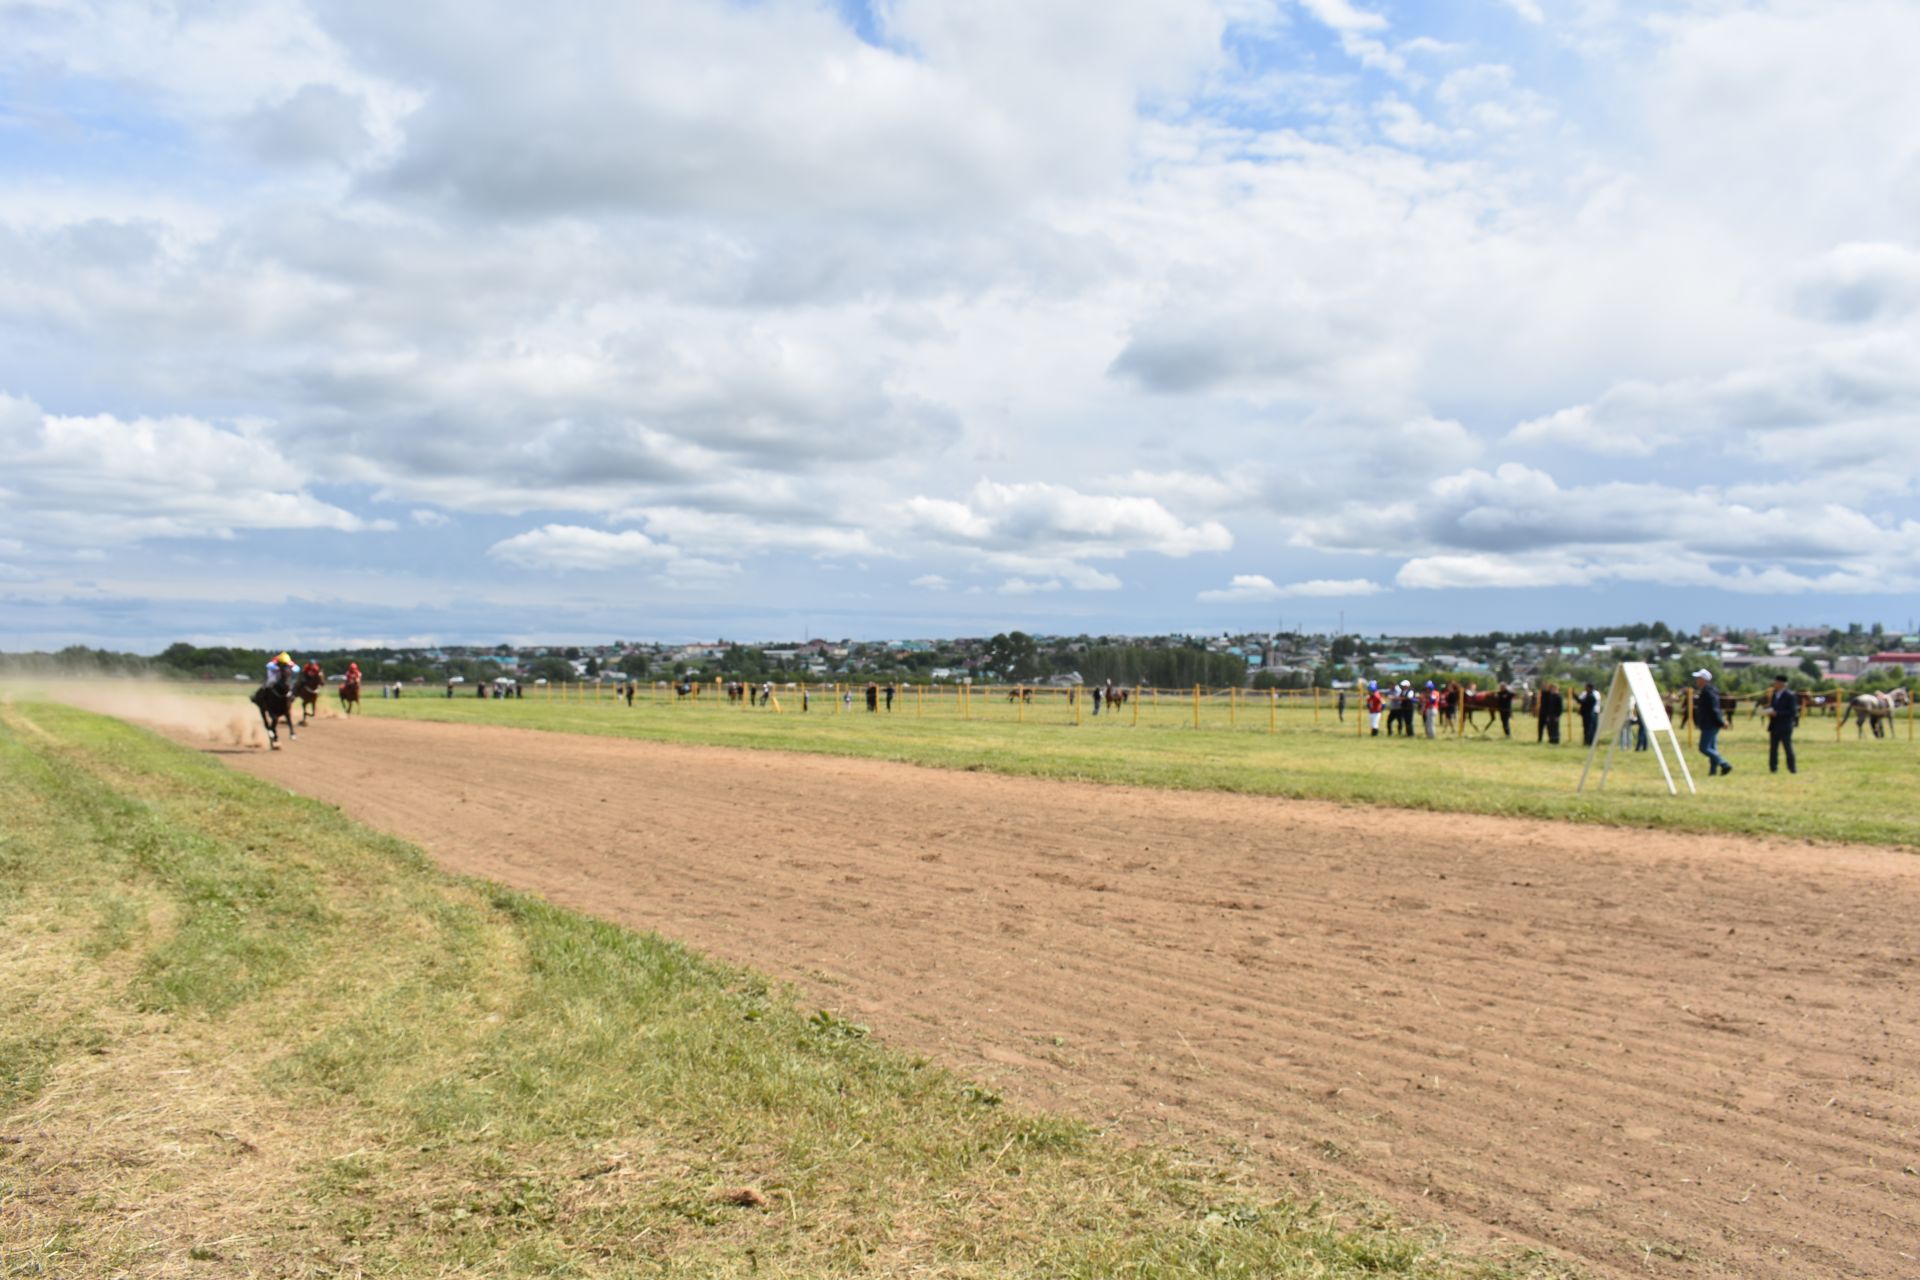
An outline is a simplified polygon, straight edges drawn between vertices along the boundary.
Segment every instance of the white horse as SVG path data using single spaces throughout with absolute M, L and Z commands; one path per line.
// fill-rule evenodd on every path
M 1885 737 L 1891 726 L 1885 722 L 1891 721 L 1896 711 L 1909 705 L 1909 694 L 1905 688 L 1896 688 L 1888 693 L 1862 693 L 1854 696 L 1840 721 L 1842 729 L 1850 715 L 1856 724 L 1857 736 L 1862 737 L 1869 725 L 1876 738 Z

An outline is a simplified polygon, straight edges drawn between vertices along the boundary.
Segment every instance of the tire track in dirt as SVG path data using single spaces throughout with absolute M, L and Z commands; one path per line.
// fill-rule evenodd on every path
M 1563 1250 L 1602 1275 L 1771 1277 L 1920 1275 L 1920 1081 L 1914 991 L 1920 936 L 1920 861 L 1911 854 L 1015 779 L 872 762 L 385 720 L 326 725 L 283 753 L 224 752 L 230 762 L 419 842 L 440 861 L 791 979 L 886 1035 L 1027 1099 L 1135 1133 L 1253 1149 L 1299 1187 L 1351 1188 L 1472 1233 Z

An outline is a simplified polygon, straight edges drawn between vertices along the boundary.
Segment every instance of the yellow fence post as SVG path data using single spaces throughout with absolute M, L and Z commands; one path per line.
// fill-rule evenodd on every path
M 1229 716 L 1230 728 L 1237 728 L 1237 706 L 1238 692 L 1237 688 L 1229 687 Z
M 1269 689 L 1269 734 L 1276 733 L 1277 705 L 1278 697 L 1277 690 Z
M 1071 703 L 1074 709 L 1074 722 L 1077 728 L 1082 722 L 1082 699 L 1081 695 L 1084 691 L 1083 687 L 1071 689 L 1069 694 Z
M 1200 729 L 1201 688 L 1197 683 L 1193 689 L 1193 728 Z
M 1317 725 L 1320 720 L 1320 708 L 1317 684 L 1311 686 L 1312 690 L 1313 704 L 1313 722 Z
M 914 687 L 916 692 L 916 718 L 922 718 L 924 714 L 924 697 L 925 687 L 916 684 Z
M 1130 700 L 1132 703 L 1132 717 L 1131 722 L 1133 726 L 1137 727 L 1139 719 L 1139 701 L 1140 687 L 1136 685 L 1133 691 L 1133 695 Z

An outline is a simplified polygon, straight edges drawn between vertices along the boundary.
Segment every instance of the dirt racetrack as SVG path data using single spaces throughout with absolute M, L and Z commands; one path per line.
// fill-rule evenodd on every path
M 1421 1219 L 1566 1253 L 1595 1275 L 1920 1277 L 1919 861 L 1909 854 L 1037 781 L 832 758 L 685 747 L 494 728 L 369 719 L 321 726 L 281 753 L 228 749 L 231 762 L 421 843 L 449 868 L 502 881 L 796 981 L 822 1002 L 1019 1097 L 1145 1136 L 1255 1154 L 1278 1182 L 1358 1189 Z

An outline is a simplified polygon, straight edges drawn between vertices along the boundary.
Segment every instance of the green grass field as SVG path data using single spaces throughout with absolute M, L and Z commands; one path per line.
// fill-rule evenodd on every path
M 709 962 L 669 942 L 576 916 L 511 891 L 438 873 L 417 850 L 140 729 L 61 705 L 0 701 L 0 1272 L 3 1276 L 392 1276 L 1513 1277 L 1563 1274 L 1539 1257 L 1459 1258 L 1438 1239 L 1357 1207 L 1291 1203 L 1261 1185 L 1257 1170 L 1130 1148 L 1072 1122 L 1019 1109 L 960 1077 L 892 1051 L 835 1014 L 802 1008 L 763 978 Z M 553 709 L 541 721 L 563 726 L 612 709 Z M 422 701 L 386 713 L 468 713 Z
M 1617 752 L 1607 789 L 1597 791 L 1598 767 L 1584 794 L 1575 794 L 1586 749 L 1538 745 L 1532 718 L 1515 717 L 1513 740 L 1493 735 L 1434 740 L 1358 737 L 1352 708 L 1342 725 L 1329 704 L 1318 715 L 1297 702 L 1272 713 L 1259 698 L 1231 709 L 1218 695 L 1202 704 L 1201 729 L 1194 729 L 1192 702 L 1169 695 L 1094 719 L 1083 702 L 1078 725 L 1063 699 L 1011 705 L 1002 697 L 972 699 L 966 720 L 951 697 L 927 704 L 905 695 L 890 713 L 869 714 L 860 703 L 836 714 L 834 699 L 816 697 L 805 714 L 787 697 L 779 713 L 713 699 L 681 704 L 641 696 L 631 708 L 608 698 L 564 699 L 535 692 L 520 701 L 410 694 L 397 701 L 367 700 L 366 714 L 683 742 L 883 758 L 939 767 L 1150 786 L 1320 798 L 1349 803 L 1920 847 L 1920 807 L 1914 804 L 1920 752 L 1902 719 L 1890 740 L 1857 740 L 1852 725 L 1836 740 L 1834 720 L 1808 719 L 1797 736 L 1801 773 L 1769 775 L 1762 722 L 1742 718 L 1721 737 L 1722 750 L 1737 766 L 1732 777 L 1706 779 L 1704 758 L 1689 754 L 1699 794 L 1670 797 L 1652 753 Z

